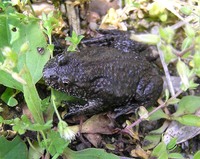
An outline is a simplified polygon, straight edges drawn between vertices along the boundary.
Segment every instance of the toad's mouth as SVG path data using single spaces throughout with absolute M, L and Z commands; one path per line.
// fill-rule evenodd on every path
M 59 79 L 54 81 L 46 79 L 45 82 L 47 84 L 54 89 L 55 89 L 59 91 L 63 92 L 71 96 L 78 97 L 76 98 L 86 99 L 87 97 L 87 92 L 84 87 L 82 87 L 70 81 L 63 81 L 62 79 L 58 78 Z

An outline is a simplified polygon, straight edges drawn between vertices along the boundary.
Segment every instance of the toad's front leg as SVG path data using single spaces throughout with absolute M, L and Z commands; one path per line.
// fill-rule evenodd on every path
M 103 103 L 101 99 L 94 99 L 92 100 L 88 100 L 86 104 L 82 105 L 78 104 L 74 105 L 75 104 L 70 104 L 68 108 L 68 113 L 63 117 L 66 119 L 73 116 L 86 115 L 98 114 L 99 113 L 105 111 L 105 105 L 104 107 Z

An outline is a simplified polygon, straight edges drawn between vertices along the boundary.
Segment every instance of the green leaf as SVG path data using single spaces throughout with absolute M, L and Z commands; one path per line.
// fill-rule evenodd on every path
M 182 124 L 190 126 L 193 126 L 200 127 L 200 117 L 199 117 L 195 115 L 187 114 L 189 115 L 185 115 L 178 117 L 172 118 L 172 119 L 177 121 L 181 123 Z
M 12 121 L 15 121 L 13 122 L 14 124 L 12 128 L 13 130 L 17 132 L 21 135 L 25 133 L 26 131 L 26 127 L 24 127 L 24 124 L 28 125 L 28 124 L 23 122 L 23 121 L 18 118 L 16 118 Z
M 171 45 L 163 45 L 165 44 L 161 45 L 161 49 L 163 50 L 164 54 L 164 58 L 166 63 L 168 64 L 173 60 L 177 58 L 175 54 L 172 53 L 172 49 Z
M 162 13 L 164 14 L 159 15 L 159 19 L 163 22 L 166 22 L 168 17 L 167 13 Z
M 167 150 L 172 151 L 176 148 L 177 138 L 172 138 L 168 144 L 167 145 Z
M 176 104 L 181 100 L 177 98 L 172 98 L 174 99 L 169 99 L 167 102 L 168 105 Z
M 181 79 L 182 84 L 182 88 L 185 92 L 189 87 L 190 89 L 190 84 L 189 77 L 191 72 L 190 72 L 189 68 L 184 62 L 179 59 L 176 66 L 178 73 Z
M 146 136 L 145 137 L 144 141 L 145 141 L 143 145 L 143 149 L 146 150 L 154 148 L 160 141 L 163 133 L 166 129 L 168 126 L 167 124 L 163 124 L 160 128 L 152 131 Z
M 107 149 L 114 151 L 116 148 L 117 147 L 113 144 L 107 144 L 105 145 Z
M 184 31 L 185 29 L 185 34 L 192 39 L 193 38 L 195 37 L 196 32 L 192 27 L 192 26 L 188 24 L 186 25 Z
M 73 51 L 71 52 L 76 51 L 77 47 L 77 46 L 80 42 L 84 36 L 80 35 L 77 35 L 75 31 L 72 32 L 72 37 L 66 37 L 65 40 L 70 42 L 71 44 L 67 49 L 67 51 Z
M 34 85 L 42 76 L 42 72 L 44 64 L 46 63 L 49 58 L 50 54 L 46 48 L 47 45 L 46 40 L 39 26 L 39 25 L 38 21 L 34 18 L 27 17 L 18 13 L 15 14 L 1 14 L 0 17 L 0 37 L 5 37 L 0 40 L 0 51 L 5 47 L 9 47 L 12 51 L 17 53 L 18 57 L 18 61 L 17 65 L 14 69 L 15 72 L 18 73 L 21 71 L 24 66 L 24 64 L 27 64 L 27 66 L 30 71 L 33 81 Z M 8 87 L 14 88 L 22 91 L 22 84 L 14 79 L 11 75 L 6 72 L 2 70 L 0 70 L 0 83 Z M 4 62 L 5 58 L 1 52 L 0 52 L 0 62 Z M 44 53 L 42 54 L 38 53 L 38 48 L 44 48 Z M 26 44 L 26 49 L 23 49 L 24 44 Z
M 0 158 L 3 159 L 27 159 L 28 155 L 28 151 L 26 145 L 19 137 L 18 135 L 17 137 L 16 137 L 11 141 L 6 140 L 6 138 L 2 137 L 0 137 Z
M 168 156 L 166 148 L 166 144 L 164 142 L 160 142 L 153 150 L 151 156 L 158 157 L 160 159 L 168 159 Z
M 5 12 L 6 8 L 7 10 L 9 6 L 9 2 L 4 1 L 4 3 L 1 2 L 0 5 L 0 9 L 1 7 L 2 12 Z
M 37 159 L 41 158 L 43 153 L 44 153 L 44 149 L 39 146 L 38 142 L 35 141 L 32 143 L 33 147 L 31 145 L 29 148 L 28 159 Z
M 44 124 L 38 124 L 40 123 L 33 124 L 26 115 L 22 115 L 21 119 L 19 118 L 15 118 L 13 121 L 14 127 L 13 125 L 13 130 L 19 132 L 17 133 L 21 134 L 25 133 L 26 130 L 37 131 L 41 131 L 50 129 L 52 126 L 52 121 L 48 121 Z
M 68 142 L 62 138 L 61 138 L 59 133 L 55 131 L 51 130 L 52 131 L 48 132 L 47 137 L 47 139 L 42 141 L 43 146 L 44 145 L 43 147 L 48 150 L 48 151 L 52 156 L 57 155 L 61 155 L 66 147 L 68 146 L 69 142 Z M 46 144 L 47 142 L 47 146 Z
M 161 38 L 165 40 L 167 44 L 170 44 L 172 42 L 175 32 L 171 27 L 168 27 L 164 28 L 160 28 L 159 31 Z
M 15 94 L 14 90 L 10 88 L 7 88 L 1 96 L 1 99 L 6 103 L 8 104 L 6 105 L 12 106 L 16 106 L 18 103 L 18 101 L 14 98 Z
M 197 151 L 194 155 L 194 159 L 199 159 L 200 157 L 200 151 Z
M 1 123 L 9 125 L 13 124 L 13 119 L 8 120 L 4 120 L 2 116 L 0 116 L 0 123 Z
M 172 153 L 168 154 L 168 157 L 171 159 L 186 159 L 179 153 Z
M 67 49 L 67 51 L 74 52 L 76 51 L 76 46 L 72 45 L 70 45 Z
M 52 126 L 52 121 L 49 121 L 47 122 L 43 125 L 36 123 L 37 124 L 33 124 L 26 128 L 29 130 L 34 131 L 41 131 L 50 129 L 53 125 Z
M 168 156 L 167 152 L 165 152 L 161 154 L 158 158 L 159 159 L 169 159 Z
M 156 111 L 156 113 L 153 113 L 153 114 L 149 116 L 149 120 L 153 121 L 158 120 L 162 118 L 167 119 L 169 118 L 167 114 L 164 113 L 162 109 L 158 109 L 160 110 Z M 149 112 L 153 110 L 154 109 L 148 109 Z
M 52 89 L 52 96 L 54 96 L 55 102 L 56 105 L 60 105 L 62 101 L 71 102 L 75 103 L 76 102 L 81 103 L 79 104 L 83 104 L 84 100 L 77 98 L 73 96 L 70 96 L 66 93 L 65 93 Z
M 184 6 L 180 8 L 180 10 L 183 14 L 188 15 L 190 15 L 192 12 L 192 8 L 189 6 Z
M 164 7 L 163 3 L 160 2 L 162 1 L 156 1 L 152 3 L 151 4 L 149 7 L 149 14 L 153 16 L 157 16 L 163 13 L 164 13 L 165 9 L 165 5 Z
M 189 37 L 186 37 L 183 41 L 182 43 L 181 50 L 184 50 L 191 46 L 191 45 L 193 41 L 193 39 Z M 191 51 L 188 52 L 182 56 L 185 58 L 186 58 L 190 55 Z
M 196 74 L 200 77 L 200 51 L 198 50 L 199 51 L 195 51 L 195 53 L 191 62 L 193 63 L 194 70 Z
M 72 150 L 68 148 L 64 151 L 63 156 L 64 156 L 69 159 L 119 159 L 121 158 L 113 154 L 109 153 L 108 154 L 105 150 L 101 149 L 90 148 L 83 150 L 79 151 L 75 152 L 77 151 L 72 151 Z
M 0 84 L 4 85 L 4 86 L 8 87 L 22 91 L 23 91 L 22 86 L 23 85 L 19 82 L 13 79 L 13 77 L 9 74 L 1 70 L 0 71 L 0 75 L 1 73 L 0 80 Z M 0 58 L 1 60 L 1 56 Z
M 182 98 L 179 103 L 177 111 L 173 114 L 173 117 L 176 117 L 181 116 L 187 114 L 194 114 L 200 107 L 200 97 L 198 96 L 186 96 Z
M 146 136 L 145 135 L 144 142 L 142 148 L 145 150 L 151 149 L 155 147 L 156 147 L 156 144 L 157 146 L 160 141 L 162 136 L 161 134 L 150 134 Z
M 27 84 L 24 84 L 23 87 L 24 97 L 28 107 L 32 114 L 35 121 L 36 122 L 40 124 L 44 124 L 44 120 L 42 110 L 41 100 L 39 96 L 34 83 L 33 84 L 33 80 L 29 71 L 27 67 L 26 66 L 25 64 L 24 67 L 24 72 L 23 77 L 25 80 Z
M 132 34 L 130 37 L 130 39 L 141 42 L 149 44 L 154 44 L 155 45 L 160 41 L 160 37 L 158 35 L 152 34 L 144 34 L 136 35 Z
M 46 15 L 43 11 L 42 15 L 43 27 L 44 28 L 43 31 L 48 37 L 49 43 L 52 44 L 52 40 L 51 38 L 52 32 L 58 25 L 59 27 L 59 20 L 54 16 L 58 16 L 54 13 L 56 12 L 51 11 L 53 12 L 51 12 L 48 14 Z

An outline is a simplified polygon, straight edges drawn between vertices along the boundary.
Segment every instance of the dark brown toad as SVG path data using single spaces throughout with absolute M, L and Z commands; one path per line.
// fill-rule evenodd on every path
M 156 102 L 160 95 L 162 90 L 163 81 L 157 72 L 147 60 L 139 54 L 140 52 L 145 49 L 144 45 L 133 41 L 128 38 L 128 34 L 118 34 L 115 32 L 108 35 L 108 31 L 104 38 L 102 46 L 92 46 L 81 49 L 80 52 L 66 52 L 51 59 L 45 66 L 43 73 L 44 81 L 50 86 L 57 90 L 68 93 L 70 95 L 80 98 L 84 100 L 84 104 L 75 103 L 69 106 L 69 111 L 66 117 L 82 115 L 91 115 L 117 108 L 123 112 L 136 109 L 139 105 L 147 106 L 152 105 Z

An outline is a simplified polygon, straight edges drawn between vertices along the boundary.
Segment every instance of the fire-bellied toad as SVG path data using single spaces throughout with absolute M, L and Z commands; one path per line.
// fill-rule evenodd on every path
M 120 108 L 124 111 L 131 109 L 135 109 L 141 105 L 146 106 L 154 104 L 159 97 L 162 90 L 162 86 L 163 82 L 161 77 L 157 73 L 156 71 L 146 59 L 139 54 L 140 51 L 144 50 L 144 45 L 133 41 L 128 38 L 127 33 L 126 36 L 120 36 L 123 34 L 110 34 L 106 34 L 104 40 L 110 38 L 107 42 L 104 41 L 106 46 L 95 46 L 83 48 L 78 52 L 70 53 L 72 52 L 65 52 L 64 54 L 60 54 L 51 59 L 45 66 L 43 72 L 43 76 L 46 83 L 53 88 L 85 100 L 86 101 L 83 105 L 76 103 L 68 106 L 69 111 L 66 117 L 85 114 L 86 115 L 91 115 L 116 108 Z

